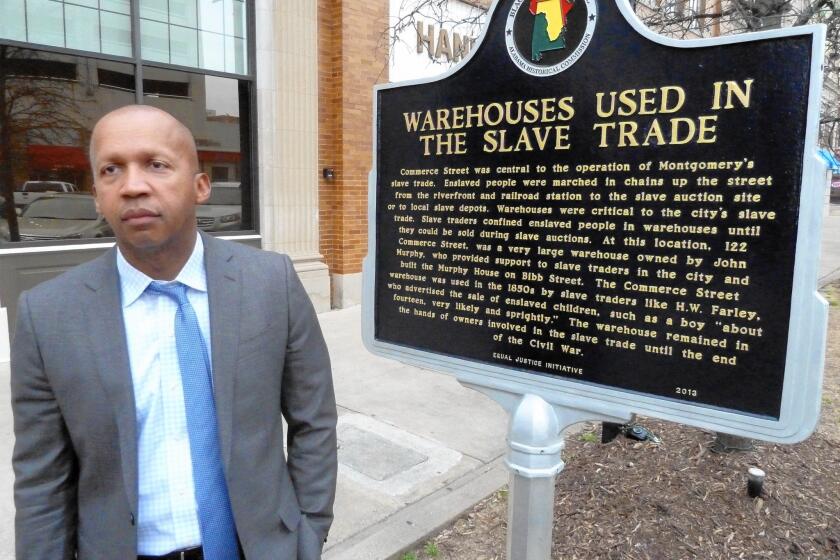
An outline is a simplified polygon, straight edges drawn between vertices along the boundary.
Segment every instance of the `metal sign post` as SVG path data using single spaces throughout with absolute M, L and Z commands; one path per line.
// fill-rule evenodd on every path
M 497 401 L 511 415 L 507 437 L 508 449 L 506 463 L 510 471 L 508 501 L 507 560 L 548 560 L 551 556 L 556 478 L 566 466 L 561 456 L 565 446 L 565 431 L 574 424 L 587 421 L 628 422 L 631 415 L 621 417 L 565 406 L 553 406 L 540 396 L 533 394 L 516 395 L 508 392 L 473 384 L 461 378 L 462 385 L 483 393 Z

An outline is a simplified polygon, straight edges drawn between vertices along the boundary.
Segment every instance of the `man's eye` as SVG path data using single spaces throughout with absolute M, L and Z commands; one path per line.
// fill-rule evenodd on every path
M 156 170 L 162 170 L 167 168 L 167 165 L 163 162 L 157 161 L 153 161 L 149 163 L 151 167 Z
M 101 170 L 102 175 L 110 175 L 114 174 L 117 170 L 117 167 L 113 165 L 104 166 Z

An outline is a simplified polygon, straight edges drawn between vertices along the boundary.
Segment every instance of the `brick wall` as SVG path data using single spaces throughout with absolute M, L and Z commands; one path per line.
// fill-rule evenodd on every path
M 318 0 L 319 48 L 319 162 L 321 169 L 328 167 L 335 169 L 335 179 L 328 181 L 322 177 L 319 184 L 320 208 L 320 249 L 332 274 L 351 274 L 361 272 L 362 260 L 367 252 L 367 179 L 372 163 L 372 89 L 375 84 L 386 82 L 388 78 L 387 39 L 388 0 Z

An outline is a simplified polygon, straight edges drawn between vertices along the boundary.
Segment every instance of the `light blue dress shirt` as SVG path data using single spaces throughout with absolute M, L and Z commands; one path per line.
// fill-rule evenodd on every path
M 129 264 L 118 250 L 117 265 L 120 280 L 122 308 L 136 407 L 139 497 L 137 517 L 138 555 L 162 555 L 172 551 L 201 545 L 201 538 L 193 482 L 192 467 L 180 370 L 175 340 L 174 325 L 177 304 L 169 297 L 144 292 L 152 279 Z M 193 252 L 175 280 L 187 286 L 187 297 L 195 311 L 209 354 L 211 350 L 209 320 L 209 307 L 202 238 L 198 235 Z

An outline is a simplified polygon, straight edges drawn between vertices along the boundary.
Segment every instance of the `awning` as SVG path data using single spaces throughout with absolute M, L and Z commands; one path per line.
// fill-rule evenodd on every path
M 71 146 L 29 145 L 27 148 L 27 155 L 31 166 L 36 169 L 42 169 L 46 170 L 53 169 L 67 168 L 79 171 L 84 171 L 88 170 L 90 164 L 84 149 L 79 147 Z
M 834 173 L 840 172 L 840 162 L 832 151 L 823 148 L 818 151 L 818 155 L 825 161 L 830 170 Z
M 219 151 L 203 150 L 199 149 L 198 154 L 199 160 L 203 163 L 222 163 L 239 164 L 241 160 L 241 154 L 238 152 L 231 152 Z

